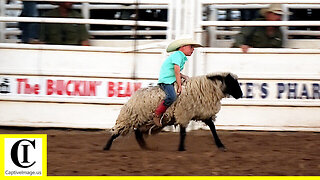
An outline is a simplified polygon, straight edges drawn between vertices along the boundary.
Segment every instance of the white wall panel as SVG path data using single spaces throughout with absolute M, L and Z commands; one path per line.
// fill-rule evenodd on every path
M 114 125 L 119 112 L 121 107 L 120 105 L 112 105 L 108 106 L 102 105 L 82 104 L 60 103 L 46 103 L 24 102 L 12 102 L 0 101 L 0 122 L 2 126 L 21 126 L 44 127 L 61 127 L 84 128 L 96 128 L 103 129 L 110 128 Z
M 142 87 L 155 84 L 162 63 L 167 55 L 161 50 L 141 51 L 137 53 L 123 52 L 119 50 L 107 50 L 95 47 L 86 47 L 33 45 L 22 45 L 16 48 L 12 45 L 0 44 L 0 125 L 5 126 L 65 127 L 82 128 L 111 128 L 114 124 L 122 104 L 126 102 L 134 90 L 135 83 Z M 228 99 L 222 100 L 223 106 L 218 115 L 216 123 L 218 129 L 267 130 L 289 130 L 320 131 L 320 70 L 320 51 L 295 50 L 289 49 L 252 49 L 252 53 L 244 54 L 234 49 L 208 49 L 197 50 L 187 63 L 183 73 L 190 75 L 201 75 L 212 72 L 221 71 L 229 71 L 238 75 L 244 96 L 241 100 Z M 206 128 L 200 123 L 192 123 L 188 129 Z
M 199 74 L 218 71 L 228 71 L 236 73 L 241 78 L 249 77 L 254 78 L 264 78 L 268 77 L 275 78 L 288 78 L 286 79 L 294 78 L 298 78 L 305 79 L 317 76 L 320 77 L 320 73 L 319 69 L 315 64 L 319 64 L 320 54 L 251 54 L 221 53 L 207 53 L 202 60 L 201 64 L 197 68 L 198 75 Z
M 1 60 L 0 73 L 3 74 L 19 74 L 42 75 L 78 76 L 110 77 L 115 77 L 130 78 L 134 75 L 138 78 L 157 78 L 160 67 L 165 57 L 161 52 L 151 53 L 114 53 L 106 52 L 84 51 L 74 51 L 23 49 L 0 49 Z

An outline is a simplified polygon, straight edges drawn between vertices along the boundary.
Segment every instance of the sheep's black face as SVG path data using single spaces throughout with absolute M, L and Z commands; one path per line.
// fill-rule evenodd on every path
M 225 88 L 224 93 L 228 94 L 232 96 L 236 99 L 237 99 L 241 98 L 243 94 L 239 84 L 237 80 L 233 78 L 229 73 L 224 79 L 226 86 L 226 90 Z
M 238 81 L 229 74 L 228 75 L 224 77 L 224 76 L 217 75 L 211 76 L 207 76 L 207 78 L 214 81 L 214 80 L 218 80 L 225 84 L 226 87 L 225 88 L 223 91 L 223 93 L 233 96 L 236 100 L 237 99 L 241 98 L 243 94 L 239 84 Z

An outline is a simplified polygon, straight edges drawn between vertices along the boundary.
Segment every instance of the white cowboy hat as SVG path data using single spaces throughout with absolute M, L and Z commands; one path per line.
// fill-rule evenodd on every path
M 166 50 L 168 52 L 172 52 L 178 50 L 180 47 L 188 45 L 193 45 L 195 47 L 203 47 L 202 45 L 191 39 L 178 39 L 174 41 L 169 44 Z
M 282 15 L 286 14 L 285 13 L 282 8 L 282 5 L 280 4 L 269 4 L 271 5 L 267 8 L 262 9 L 260 10 L 260 14 L 263 16 L 265 16 L 267 12 L 271 12 L 275 14 Z M 288 15 L 289 15 L 293 14 L 289 12 Z

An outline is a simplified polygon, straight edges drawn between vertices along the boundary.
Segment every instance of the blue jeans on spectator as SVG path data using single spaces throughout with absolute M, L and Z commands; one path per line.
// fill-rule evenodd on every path
M 22 30 L 21 39 L 23 43 L 28 43 L 31 41 L 29 40 L 38 39 L 39 37 L 39 27 L 38 23 L 21 22 L 20 24 L 19 22 L 19 28 Z M 38 17 L 39 15 L 37 8 L 37 2 L 27 1 L 23 1 L 23 8 L 20 17 Z
M 159 83 L 160 88 L 165 92 L 166 96 L 164 100 L 164 106 L 168 107 L 172 105 L 173 103 L 177 98 L 176 92 L 174 88 L 174 84 L 169 84 Z

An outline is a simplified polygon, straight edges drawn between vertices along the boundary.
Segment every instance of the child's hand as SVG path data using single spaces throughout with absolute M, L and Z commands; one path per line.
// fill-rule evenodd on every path
M 185 80 L 188 80 L 189 78 L 189 76 L 181 74 L 181 78 Z
M 249 50 L 250 46 L 246 45 L 241 45 L 240 47 L 243 53 L 247 53 Z
M 180 95 L 182 91 L 182 86 L 178 86 L 177 91 L 177 95 Z

